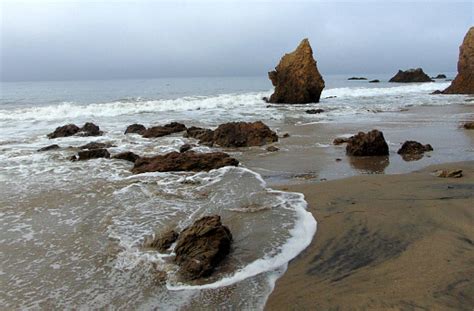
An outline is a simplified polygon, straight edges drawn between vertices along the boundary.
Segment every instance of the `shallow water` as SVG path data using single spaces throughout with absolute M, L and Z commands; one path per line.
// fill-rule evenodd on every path
M 433 90 L 446 88 L 448 82 L 403 85 L 386 83 L 370 84 L 365 81 L 348 81 L 342 76 L 328 76 L 321 103 L 309 105 L 268 105 L 261 99 L 271 93 L 268 81 L 262 78 L 182 79 L 156 80 L 2 83 L 0 107 L 0 221 L 1 239 L 0 304 L 8 308 L 36 309 L 93 308 L 111 306 L 115 309 L 175 309 L 202 308 L 211 305 L 218 309 L 231 306 L 241 309 L 260 309 L 287 263 L 309 243 L 316 229 L 315 219 L 305 211 L 306 203 L 300 194 L 273 191 L 268 185 L 328 179 L 363 173 L 402 172 L 436 161 L 473 159 L 473 137 L 457 128 L 459 121 L 474 118 L 472 101 L 466 96 L 445 96 L 429 95 Z M 261 147 L 224 150 L 241 161 L 239 168 L 224 168 L 206 173 L 150 173 L 135 175 L 130 174 L 131 162 L 102 159 L 72 163 L 67 159 L 78 151 L 76 147 L 92 141 L 111 142 L 117 147 L 108 148 L 111 154 L 129 150 L 141 155 L 154 155 L 178 150 L 182 144 L 195 141 L 179 134 L 153 139 L 123 134 L 127 125 L 138 122 L 146 126 L 176 121 L 195 126 L 214 127 L 223 122 L 262 120 L 280 134 L 290 131 L 291 137 L 277 142 L 280 152 L 270 153 Z M 141 247 L 144 241 L 155 233 L 174 227 L 182 229 L 198 218 L 210 214 L 220 214 L 235 238 L 231 254 L 212 277 L 199 284 L 180 283 L 169 255 Z M 383 130 L 391 148 L 391 157 L 375 162 L 345 158 L 343 147 L 331 146 L 332 138 L 377 127 Z M 106 133 L 99 137 L 71 137 L 49 140 L 45 136 L 56 127 L 68 123 L 82 124 L 88 120 L 98 124 Z M 408 138 L 432 144 L 435 149 L 431 156 L 415 162 L 405 162 L 395 153 L 399 143 Z M 35 150 L 53 143 L 60 144 L 60 150 L 39 153 Z M 315 107 L 325 109 L 324 114 L 306 115 L 305 110 Z M 195 150 L 205 152 L 217 149 L 200 146 Z M 164 281 L 156 270 L 167 272 Z

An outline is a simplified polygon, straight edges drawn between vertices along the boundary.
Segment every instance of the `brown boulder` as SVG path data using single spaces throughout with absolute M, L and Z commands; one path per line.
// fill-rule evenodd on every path
M 214 131 L 212 142 L 222 147 L 236 147 L 259 146 L 278 141 L 278 135 L 262 122 L 258 121 L 253 123 L 247 122 L 233 122 L 222 124 Z
M 132 162 L 134 162 L 141 157 L 132 152 L 128 151 L 120 153 L 119 153 L 111 157 L 114 159 L 124 160 Z
M 373 130 L 367 133 L 360 132 L 356 135 L 349 138 L 346 148 L 346 153 L 351 156 L 383 156 L 389 154 L 389 149 L 387 144 L 384 138 L 383 133 L 377 130 Z
M 221 223 L 220 216 L 207 216 L 198 220 L 181 232 L 177 241 L 177 244 L 174 250 L 176 254 L 175 261 L 180 267 L 180 273 L 187 279 L 195 279 L 209 276 L 220 262 L 229 254 L 232 240 L 232 235 L 229 229 Z
M 227 166 L 238 166 L 239 162 L 225 153 L 220 152 L 204 153 L 197 153 L 190 151 L 182 153 L 174 152 L 147 158 L 143 157 L 136 160 L 135 165 L 132 170 L 132 172 L 137 174 L 147 172 L 189 171 L 207 171 Z
M 156 249 L 161 252 L 164 252 L 170 248 L 173 243 L 177 240 L 178 236 L 179 236 L 177 232 L 173 230 L 169 230 L 169 231 L 163 233 L 156 236 L 155 238 L 148 246 Z
M 467 122 L 465 123 L 461 126 L 465 129 L 470 130 L 474 129 L 474 122 Z
M 77 160 L 81 161 L 84 160 L 94 159 L 101 158 L 110 158 L 110 155 L 107 149 L 94 149 L 90 150 L 81 151 L 78 153 L 78 157 Z
M 129 125 L 124 133 L 125 134 L 137 134 L 144 135 L 142 134 L 146 131 L 146 127 L 144 125 L 140 124 L 131 124 L 133 125 Z
M 149 128 L 144 132 L 143 132 L 142 136 L 146 138 L 151 138 L 160 137 L 187 130 L 186 129 L 186 125 L 176 122 L 172 122 L 163 126 L 157 126 Z
M 189 138 L 189 137 L 197 139 L 203 142 L 208 141 L 212 141 L 213 137 L 213 130 L 193 126 L 187 129 L 183 136 Z
M 103 133 L 98 126 L 90 122 L 88 122 L 84 124 L 84 125 L 77 134 L 81 136 L 101 136 Z
M 70 124 L 66 125 L 59 127 L 56 128 L 55 131 L 47 135 L 48 138 L 51 139 L 62 137 L 72 136 L 79 132 L 80 130 L 80 128 L 74 124 Z
M 269 72 L 269 77 L 276 89 L 268 101 L 272 103 L 280 103 L 297 104 L 319 102 L 321 93 L 325 86 L 323 79 L 317 68 L 316 62 L 313 57 L 313 52 L 308 39 L 304 39 L 299 45 L 296 50 L 283 56 L 274 71 Z
M 468 31 L 464 38 L 463 42 L 460 48 L 459 60 L 457 65 L 458 69 L 458 74 L 452 82 L 450 86 L 443 92 L 446 94 L 474 94 L 474 27 L 471 27 Z
M 418 160 L 422 158 L 424 153 L 433 150 L 432 146 L 429 144 L 424 145 L 418 142 L 414 141 L 405 141 L 402 146 L 398 151 L 397 153 L 400 154 L 405 161 L 411 161 Z
M 415 82 L 433 82 L 433 81 L 429 76 L 425 74 L 421 68 L 418 68 L 414 69 L 410 69 L 405 71 L 399 70 L 397 74 L 388 81 L 390 82 L 408 83 Z

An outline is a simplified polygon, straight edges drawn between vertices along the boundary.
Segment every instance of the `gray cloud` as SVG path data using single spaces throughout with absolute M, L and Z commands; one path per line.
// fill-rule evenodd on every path
M 265 1 L 193 1 L 154 2 L 148 1 L 39 1 L 7 1 L 2 2 L 1 47 L 1 80 L 50 80 L 171 77 L 177 76 L 264 75 L 275 66 L 282 54 L 293 50 L 302 38 L 309 37 L 320 69 L 323 73 L 391 73 L 401 68 L 422 67 L 431 72 L 455 71 L 459 46 L 466 31 L 473 23 L 473 2 L 379 2 L 369 1 L 365 2 Z

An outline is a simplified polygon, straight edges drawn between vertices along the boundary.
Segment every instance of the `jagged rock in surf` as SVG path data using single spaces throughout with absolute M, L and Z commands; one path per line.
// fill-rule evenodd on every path
M 111 143 L 104 143 L 96 142 L 92 142 L 85 145 L 80 146 L 79 149 L 90 149 L 88 150 L 97 149 L 103 149 L 111 147 L 113 147 L 115 146 Z
M 144 125 L 140 124 L 133 124 L 128 126 L 124 134 L 138 134 L 142 135 L 146 130 L 146 128 Z
M 84 136 L 99 136 L 104 133 L 100 130 L 98 126 L 89 122 L 84 124 L 83 128 L 80 128 L 74 124 L 70 124 L 62 126 L 56 128 L 55 131 L 46 136 L 51 139 L 62 137 L 66 137 L 75 135 Z
M 56 150 L 60 148 L 59 145 L 55 144 L 54 144 L 44 147 L 41 148 L 36 151 L 40 152 L 48 151 L 52 150 Z
M 325 86 L 324 80 L 318 70 L 316 62 L 313 57 L 313 52 L 308 39 L 304 39 L 299 45 L 296 50 L 283 56 L 274 71 L 269 72 L 269 77 L 275 89 L 268 101 L 272 103 L 302 104 L 307 103 L 315 103 L 319 102 L 321 93 Z
M 110 158 L 110 153 L 106 150 L 108 149 L 93 149 L 92 150 L 88 150 L 80 151 L 78 154 L 78 158 L 76 159 L 80 161 L 87 160 L 101 158 Z
M 434 82 L 429 76 L 425 74 L 421 68 L 417 68 L 415 69 L 410 69 L 405 71 L 399 70 L 397 74 L 388 81 L 390 82 L 408 83 L 417 82 Z
M 146 138 L 153 138 L 160 137 L 168 135 L 175 133 L 181 132 L 186 130 L 186 126 L 183 124 L 177 122 L 173 122 L 162 126 L 156 126 L 149 128 L 145 131 L 143 132 L 142 136 Z
M 118 159 L 133 162 L 134 164 L 134 162 L 141 157 L 132 152 L 128 151 L 120 153 L 119 153 L 111 157 L 114 159 Z

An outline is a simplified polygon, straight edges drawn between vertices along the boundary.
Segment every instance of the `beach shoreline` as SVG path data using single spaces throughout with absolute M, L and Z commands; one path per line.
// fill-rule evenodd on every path
M 266 310 L 359 310 L 439 309 L 448 310 L 471 310 L 474 305 L 474 213 L 472 206 L 474 195 L 474 161 L 433 165 L 410 173 L 387 175 L 364 175 L 325 182 L 280 186 L 280 190 L 304 193 L 309 209 L 318 222 L 318 230 L 309 247 L 291 261 L 285 274 L 278 281 L 266 304 Z M 438 169 L 463 169 L 463 178 L 438 178 L 431 173 Z

